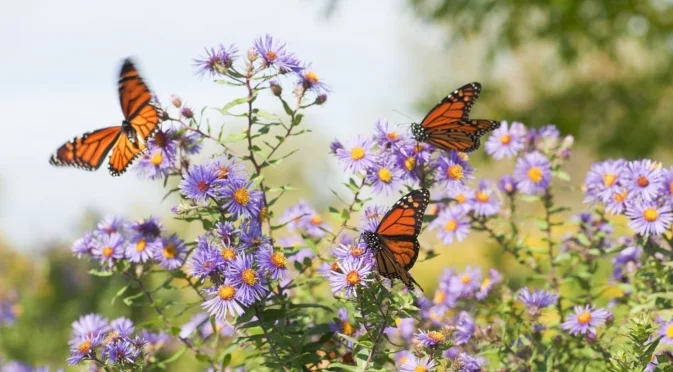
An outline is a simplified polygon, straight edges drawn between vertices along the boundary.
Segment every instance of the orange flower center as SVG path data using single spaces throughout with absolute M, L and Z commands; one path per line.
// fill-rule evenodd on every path
M 448 177 L 453 180 L 459 180 L 463 179 L 464 175 L 464 171 L 462 166 L 458 164 L 455 164 L 448 167 L 447 172 Z
M 470 283 L 472 279 L 470 275 L 466 274 L 463 274 L 461 277 L 461 282 L 464 284 L 468 284 Z
M 637 180 L 637 184 L 641 187 L 647 187 L 649 184 L 649 180 L 644 176 L 640 176 Z
M 581 324 L 587 324 L 591 321 L 592 317 L 590 312 L 587 311 L 579 315 L 578 314 L 577 321 Z
M 414 369 L 414 372 L 427 372 L 427 368 L 425 366 L 421 365 L 417 365 Z
M 208 183 L 202 180 L 197 183 L 196 187 L 199 192 L 203 192 L 207 191 L 209 187 Z
M 314 72 L 309 70 L 309 71 L 304 74 L 304 76 L 305 80 L 306 80 L 313 84 L 318 83 L 319 79 L 318 75 Z
M 669 325 L 666 330 L 666 334 L 668 338 L 673 338 L 673 324 L 671 325 Z
M 311 224 L 315 226 L 320 225 L 323 221 L 320 215 L 314 215 L 311 219 Z
M 274 62 L 277 57 L 277 55 L 275 51 L 268 51 L 266 54 L 266 59 L 269 61 Z
M 441 332 L 435 331 L 432 331 L 428 332 L 428 337 L 432 340 L 437 343 L 441 343 L 445 341 L 445 337 Z
M 233 299 L 236 293 L 236 289 L 233 286 L 229 285 L 221 285 L 218 289 L 218 295 L 220 299 L 227 301 Z
M 491 282 L 490 278 L 486 278 L 482 283 L 481 288 L 482 291 L 486 290 L 489 286 Z
M 79 344 L 77 348 L 80 353 L 85 354 L 89 354 L 91 351 L 91 347 L 92 343 L 91 340 L 84 340 Z
M 389 140 L 394 140 L 398 138 L 399 136 L 400 135 L 396 132 L 389 132 L 387 133 L 386 134 L 386 138 Z
M 456 230 L 458 225 L 457 221 L 454 219 L 452 219 L 447 221 L 444 228 L 446 232 L 452 232 Z
M 138 252 L 142 252 L 145 250 L 146 246 L 146 242 L 144 239 L 140 239 L 136 244 L 136 251 Z
M 539 183 L 542 179 L 543 178 L 543 174 L 541 168 L 537 167 L 532 167 L 527 171 L 527 175 L 530 180 L 535 183 Z
M 109 246 L 105 246 L 102 250 L 102 255 L 107 258 L 108 258 L 112 257 L 113 253 L 113 248 Z
M 416 159 L 413 157 L 409 157 L 404 161 L 404 165 L 407 170 L 408 171 L 412 171 L 414 168 L 415 170 L 416 163 Z M 672 184 L 672 191 L 673 189 L 673 182 Z
M 258 280 L 258 276 L 256 272 L 251 269 L 247 269 L 243 271 L 242 276 L 242 280 L 248 285 L 254 285 L 256 284 Z
M 228 179 L 228 175 L 229 171 L 226 167 L 219 167 L 218 176 L 219 179 Z
M 359 257 L 363 254 L 363 250 L 358 247 L 351 247 L 350 252 L 351 256 L 354 257 Z
M 462 193 L 455 196 L 455 200 L 460 204 L 461 204 L 465 203 L 466 199 L 466 196 Z
M 223 258 L 227 261 L 230 261 L 236 259 L 237 255 L 235 250 L 231 247 L 226 247 L 221 250 L 221 254 Z
M 163 250 L 163 257 L 169 259 L 175 258 L 176 254 L 177 254 L 177 250 L 174 244 L 170 243 L 166 245 Z
M 501 135 L 500 140 L 501 144 L 506 145 L 510 144 L 511 140 L 511 136 L 508 134 L 506 134 L 502 136 Z
M 440 304 L 444 302 L 446 298 L 446 295 L 444 291 L 438 290 L 435 293 L 433 300 L 434 304 Z
M 346 275 L 346 280 L 349 285 L 356 285 L 360 283 L 361 279 L 357 271 L 352 271 Z
M 643 212 L 643 216 L 645 220 L 649 222 L 653 222 L 656 221 L 659 216 L 659 213 L 656 208 L 651 207 L 647 207 Z
M 249 191 L 245 188 L 239 188 L 239 189 L 235 191 L 233 195 L 233 199 L 239 204 L 246 207 L 250 200 L 250 195 Z
M 271 263 L 276 267 L 284 269 L 286 266 L 286 258 L 283 253 L 279 252 L 275 252 L 271 257 Z
M 331 271 L 337 272 L 341 272 L 341 269 L 337 263 L 338 262 L 333 262 L 331 266 Z
M 489 201 L 489 196 L 486 192 L 479 190 L 481 191 L 477 191 L 476 196 L 476 200 L 482 203 L 485 203 Z
M 616 181 L 617 178 L 615 174 L 608 173 L 604 175 L 603 176 L 603 180 L 604 186 L 609 187 L 613 185 Z
M 617 192 L 613 194 L 613 200 L 618 203 L 620 203 L 624 201 L 627 197 L 627 191 L 628 190 L 624 189 L 620 192 Z
M 354 329 L 353 328 L 348 321 L 344 321 L 342 324 L 342 333 L 349 336 L 349 335 L 353 334 Z

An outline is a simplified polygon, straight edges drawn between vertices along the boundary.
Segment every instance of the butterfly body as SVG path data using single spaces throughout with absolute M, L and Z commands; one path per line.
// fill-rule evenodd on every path
M 119 81 L 119 91 L 120 103 L 124 117 L 121 125 L 99 129 L 74 138 L 57 149 L 50 159 L 50 164 L 57 166 L 71 166 L 90 171 L 98 169 L 104 160 L 109 152 L 109 171 L 115 177 L 125 172 L 128 167 L 146 148 L 146 142 L 159 128 L 161 110 L 152 103 L 151 92 L 138 73 L 132 62 L 127 58 L 122 65 Z
M 417 141 L 429 143 L 441 149 L 468 152 L 474 151 L 480 147 L 480 137 L 500 126 L 499 122 L 491 120 L 477 119 L 469 119 L 469 113 L 472 106 L 479 96 L 481 89 L 481 83 L 474 82 L 465 85 L 451 93 L 432 109 L 420 123 L 412 123 L 411 128 L 412 135 Z
M 417 238 L 421 230 L 423 217 L 429 202 L 429 191 L 425 189 L 420 189 L 411 192 L 398 200 L 382 219 L 375 231 L 364 231 L 361 236 L 369 249 L 373 251 L 379 274 L 388 279 L 400 279 L 412 291 L 415 284 L 423 290 L 408 272 L 413 266 L 417 259 L 420 248 Z

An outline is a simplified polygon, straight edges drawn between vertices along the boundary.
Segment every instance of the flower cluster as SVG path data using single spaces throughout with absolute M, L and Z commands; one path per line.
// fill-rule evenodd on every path
M 72 249 L 73 253 L 79 258 L 87 258 L 99 261 L 104 269 L 111 270 L 118 264 L 125 262 L 136 264 L 149 264 L 156 263 L 168 270 L 175 270 L 181 267 L 185 260 L 187 249 L 184 241 L 178 238 L 176 234 L 168 235 L 158 218 L 151 217 L 132 222 L 120 217 L 108 216 L 98 223 L 94 231 L 85 233 L 83 237 L 74 242 Z
M 157 351 L 170 340 L 169 336 L 163 332 L 153 333 L 143 329 L 140 333 L 134 335 L 135 327 L 132 321 L 126 318 L 122 317 L 110 321 L 98 314 L 92 313 L 81 317 L 72 324 L 73 331 L 69 342 L 71 355 L 67 360 L 70 365 L 78 364 L 85 360 L 93 360 L 99 363 L 121 369 L 131 368 L 142 362 L 143 358 Z
M 339 245 L 333 250 L 332 255 L 335 261 L 322 263 L 319 270 L 322 275 L 329 280 L 330 286 L 332 291 L 335 295 L 343 292 L 348 297 L 357 297 L 358 290 L 366 287 L 369 283 L 373 281 L 372 274 L 375 263 L 372 253 L 368 248 L 364 242 L 357 242 L 347 235 L 342 235 Z

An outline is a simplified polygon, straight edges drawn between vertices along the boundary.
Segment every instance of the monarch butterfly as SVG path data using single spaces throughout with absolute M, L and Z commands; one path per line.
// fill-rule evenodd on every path
M 420 248 L 417 238 L 421 229 L 424 214 L 429 202 L 430 196 L 428 189 L 419 189 L 409 193 L 396 202 L 381 220 L 375 232 L 366 231 L 362 232 L 362 238 L 370 249 L 375 252 L 375 259 L 380 275 L 389 279 L 400 279 L 412 291 L 415 283 L 422 291 L 421 287 L 407 271 L 412 268 L 418 256 Z
M 136 157 L 146 149 L 145 143 L 159 127 L 161 112 L 151 101 L 153 96 L 130 59 L 126 59 L 122 66 L 118 85 L 121 108 L 124 116 L 121 126 L 117 126 L 99 129 L 74 138 L 57 149 L 50 159 L 50 164 L 57 166 L 73 166 L 89 171 L 97 170 L 103 162 L 106 155 L 112 150 L 109 161 L 109 170 L 112 176 L 118 176 L 125 172 L 128 167 Z
M 418 141 L 427 142 L 439 148 L 446 150 L 454 150 L 464 152 L 470 152 L 479 148 L 481 136 L 499 127 L 500 123 L 492 120 L 476 119 L 469 119 L 468 115 L 473 104 L 479 96 L 481 89 L 481 84 L 477 82 L 467 84 L 451 93 L 432 109 L 420 123 L 412 123 L 411 128 L 414 138 Z

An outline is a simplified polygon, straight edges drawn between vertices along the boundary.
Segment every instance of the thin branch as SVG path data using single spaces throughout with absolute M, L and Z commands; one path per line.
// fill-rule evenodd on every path
M 255 307 L 255 311 L 256 317 L 257 317 L 264 335 L 270 347 L 272 353 L 281 365 L 283 364 L 283 360 L 280 357 L 274 344 L 271 340 L 265 326 L 260 313 L 259 308 L 256 304 Z M 287 367 L 283 365 L 283 369 L 286 371 L 290 371 Z
M 361 182 L 354 195 L 353 200 L 348 207 L 348 218 L 343 221 L 339 229 L 330 242 L 330 245 L 334 244 L 338 238 L 345 228 L 349 220 L 354 208 L 354 206 L 358 199 L 360 193 L 365 185 L 365 180 L 364 176 Z

